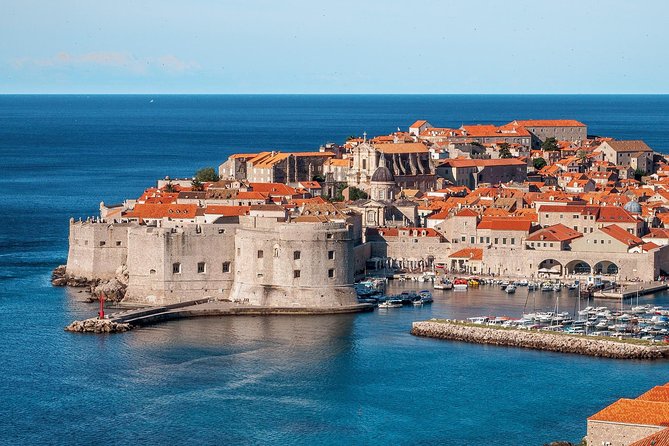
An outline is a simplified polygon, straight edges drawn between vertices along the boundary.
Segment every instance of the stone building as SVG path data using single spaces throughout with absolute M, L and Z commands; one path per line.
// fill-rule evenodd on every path
M 417 189 L 423 192 L 433 188 L 436 180 L 433 161 L 426 145 L 419 143 L 395 143 L 373 144 L 364 142 L 351 149 L 352 164 L 347 177 L 348 184 L 368 191 L 373 174 L 380 165 L 382 156 L 386 167 L 392 172 L 396 185 L 401 188 Z
M 472 190 L 477 188 L 481 184 L 485 183 L 493 185 L 511 181 L 523 183 L 527 178 L 527 164 L 523 161 L 513 158 L 506 159 L 446 159 L 436 168 L 436 172 L 439 177 L 444 178 L 459 186 L 465 186 Z
M 587 140 L 587 126 L 579 121 L 565 119 L 563 120 L 514 120 L 508 125 L 518 125 L 523 127 L 532 134 L 532 147 L 539 147 L 543 141 L 552 137 L 559 141 L 582 142 Z
M 221 177 L 260 183 L 274 183 L 296 184 L 301 181 L 310 181 L 317 175 L 324 176 L 323 163 L 335 156 L 333 152 L 298 152 L 286 153 L 271 151 L 273 152 L 262 152 L 255 155 L 237 154 L 230 156 L 226 162 L 219 166 Z
M 619 166 L 629 167 L 635 170 L 641 170 L 648 174 L 653 173 L 653 150 L 641 140 L 634 140 L 622 141 L 612 140 L 602 142 L 597 150 L 604 154 L 604 160 Z
M 591 416 L 587 420 L 587 446 L 593 446 L 607 445 L 612 446 L 658 446 L 669 444 L 669 385 L 655 387 L 635 399 L 622 398 Z

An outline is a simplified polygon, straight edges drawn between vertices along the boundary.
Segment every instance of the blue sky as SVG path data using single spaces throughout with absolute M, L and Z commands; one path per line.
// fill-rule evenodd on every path
M 669 25 L 669 1 L 596 1 L 592 0 L 528 1 L 394 1 L 295 1 L 224 1 L 202 0 L 178 1 L 80 0 L 0 0 L 0 93 L 669 93 Z

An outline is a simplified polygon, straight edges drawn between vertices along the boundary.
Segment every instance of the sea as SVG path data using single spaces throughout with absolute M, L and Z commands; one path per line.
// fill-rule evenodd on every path
M 312 150 L 327 142 L 343 142 L 348 136 L 379 135 L 406 128 L 416 119 L 427 119 L 435 126 L 452 127 L 474 123 L 500 124 L 516 119 L 577 119 L 587 124 L 590 134 L 643 140 L 659 152 L 669 152 L 669 96 L 625 96 L 297 95 L 119 95 L 5 95 L 0 100 L 0 444 L 198 444 L 237 445 L 276 444 L 317 445 L 540 445 L 554 440 L 580 441 L 586 432 L 586 418 L 621 397 L 635 397 L 651 387 L 669 382 L 669 363 L 617 360 L 417 338 L 409 334 L 412 321 L 434 317 L 457 318 L 481 315 L 519 316 L 526 307 L 551 309 L 559 302 L 551 292 L 532 295 L 521 289 L 511 297 L 490 286 L 462 293 L 434 290 L 435 303 L 423 307 L 382 310 L 357 315 L 237 317 L 174 321 L 117 335 L 85 335 L 65 333 L 62 328 L 74 319 L 94 316 L 96 308 L 79 289 L 51 287 L 50 271 L 67 260 L 69 219 L 96 215 L 101 201 L 110 204 L 138 196 L 161 177 L 190 177 L 199 167 L 220 165 L 233 152 Z M 669 306 L 669 293 L 640 297 L 640 302 Z M 559 305 L 570 312 L 577 307 L 578 300 L 565 294 Z M 406 283 L 391 286 L 418 290 L 426 284 Z

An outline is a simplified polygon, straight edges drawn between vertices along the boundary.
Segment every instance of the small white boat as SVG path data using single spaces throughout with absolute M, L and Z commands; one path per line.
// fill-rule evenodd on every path
M 529 282 L 528 285 L 528 290 L 531 291 L 535 291 L 537 288 L 537 284 L 534 282 Z
M 557 283 L 554 285 L 553 286 L 553 291 L 558 292 L 562 291 L 561 290 L 561 284 Z
M 415 306 L 421 306 L 423 305 L 423 301 L 421 300 L 416 300 L 412 302 L 412 305 Z
M 545 282 L 547 283 L 543 283 L 541 287 L 541 291 L 553 291 L 553 285 L 549 282 Z
M 443 278 L 443 279 L 435 281 L 433 285 L 434 290 L 435 289 L 443 289 L 448 290 L 453 289 L 453 283 L 449 280 L 447 278 Z
M 400 300 L 387 300 L 387 301 L 380 303 L 378 307 L 381 308 L 398 308 L 403 306 L 402 301 Z
M 505 292 L 508 294 L 512 294 L 515 293 L 516 290 L 516 286 L 512 284 L 510 284 L 505 288 Z
M 521 286 L 529 286 L 529 282 L 525 279 L 521 279 L 523 280 L 518 281 L 518 285 Z

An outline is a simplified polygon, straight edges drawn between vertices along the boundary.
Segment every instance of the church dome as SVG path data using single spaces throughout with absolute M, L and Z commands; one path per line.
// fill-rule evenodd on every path
M 624 209 L 629 212 L 635 214 L 640 214 L 642 211 L 640 204 L 636 201 L 630 201 L 624 205 Z
M 377 168 L 373 174 L 371 180 L 373 182 L 394 182 L 394 177 L 391 171 L 383 165 Z

